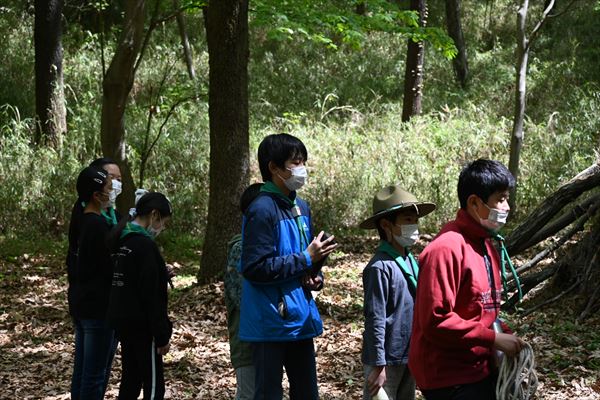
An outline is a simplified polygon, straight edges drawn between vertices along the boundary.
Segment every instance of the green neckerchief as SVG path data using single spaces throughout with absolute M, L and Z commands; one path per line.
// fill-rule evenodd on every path
M 128 222 L 122 232 L 120 236 L 121 239 L 130 234 L 134 233 L 138 233 L 146 236 L 152 239 L 153 239 L 149 232 L 144 228 L 136 223 Z
M 291 206 L 294 211 L 294 219 L 300 234 L 301 248 L 303 250 L 307 248 L 310 242 L 308 238 L 307 232 L 305 230 L 301 221 L 301 213 L 300 209 L 297 205 L 296 198 L 292 199 L 284 194 L 272 181 L 268 181 L 261 187 L 260 192 L 271 193 L 282 199 Z
M 117 225 L 118 222 L 116 216 L 114 208 L 110 205 L 107 210 L 101 210 L 101 216 L 105 219 L 109 226 L 112 226 Z M 84 210 L 87 204 L 87 203 L 82 201 L 81 204 Z
M 505 240 L 502 236 L 495 232 L 491 231 L 490 233 L 493 239 L 499 242 L 501 247 L 501 275 L 504 292 L 508 298 L 508 281 L 506 275 L 506 263 L 510 268 L 513 276 L 515 280 L 518 291 L 519 301 L 521 301 L 523 296 L 519 276 L 518 278 L 517 272 L 513 264 L 510 259 L 510 257 L 504 243 Z
M 409 283 L 416 289 L 417 285 L 417 281 L 419 272 L 419 267 L 411 252 L 406 249 L 406 252 L 411 263 L 414 268 L 411 268 L 406 264 L 405 257 L 387 241 L 381 241 L 379 246 L 377 250 L 386 253 L 393 258 L 403 272 L 405 277 L 407 277 L 410 281 Z

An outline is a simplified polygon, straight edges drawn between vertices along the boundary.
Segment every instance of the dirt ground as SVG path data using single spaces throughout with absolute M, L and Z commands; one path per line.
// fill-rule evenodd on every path
M 66 305 L 66 280 L 62 257 L 36 254 L 26 254 L 0 259 L 0 399 L 68 399 L 73 355 L 73 332 Z M 171 350 L 165 360 L 167 395 L 172 399 L 233 399 L 235 390 L 235 377 L 229 362 L 226 320 L 222 283 L 200 286 L 194 285 L 194 265 L 172 259 L 178 273 L 171 297 L 170 307 L 175 326 Z M 534 347 L 540 384 L 536 399 L 600 399 L 600 320 L 597 315 L 581 325 L 574 324 L 578 307 L 577 299 L 564 299 L 526 317 L 507 316 L 511 326 Z M 369 257 L 365 250 L 375 247 L 370 242 L 347 246 L 335 255 L 326 269 L 326 286 L 317 299 L 324 323 L 325 333 L 315 340 L 317 355 L 321 399 L 360 399 L 363 385 L 360 351 L 362 334 L 362 288 L 360 274 Z M 106 398 L 116 399 L 120 370 L 120 357 L 117 353 Z M 521 305 L 525 309 L 549 296 L 544 290 L 539 290 Z

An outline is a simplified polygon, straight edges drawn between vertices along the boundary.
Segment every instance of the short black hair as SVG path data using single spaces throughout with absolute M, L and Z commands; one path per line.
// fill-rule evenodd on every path
M 95 192 L 102 191 L 109 178 L 106 170 L 94 167 L 85 167 L 80 173 L 77 178 L 76 187 L 78 195 L 78 201 L 89 202 Z
M 260 144 L 258 150 L 258 158 L 260 171 L 263 181 L 271 181 L 272 177 L 269 168 L 269 162 L 273 162 L 277 167 L 284 168 L 285 162 L 290 159 L 301 159 L 306 162 L 308 157 L 306 148 L 301 140 L 289 134 L 282 133 L 280 134 L 273 134 L 264 138 Z
M 260 192 L 260 190 L 264 184 L 262 183 L 253 183 L 245 189 L 240 199 L 240 209 L 243 215 L 249 206 L 256 198 Z
M 117 162 L 110 158 L 106 157 L 102 157 L 96 159 L 89 164 L 89 167 L 102 168 L 106 165 L 112 165 L 110 164 L 118 165 Z
M 467 200 L 469 196 L 474 194 L 480 198 L 486 203 L 491 195 L 499 191 L 510 190 L 515 187 L 515 179 L 509 170 L 501 163 L 497 161 L 484 159 L 478 159 L 464 166 L 459 176 L 458 187 L 458 195 L 461 208 L 465 209 L 467 205 Z
M 139 200 L 136 205 L 136 214 L 141 216 L 148 215 L 154 210 L 158 211 L 161 217 L 167 217 L 172 215 L 172 207 L 170 202 L 164 194 L 157 192 L 148 192 L 142 196 Z

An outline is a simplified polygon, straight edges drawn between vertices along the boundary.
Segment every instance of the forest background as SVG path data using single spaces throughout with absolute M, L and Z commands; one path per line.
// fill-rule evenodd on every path
M 218 212 L 209 210 L 211 190 L 230 193 L 229 209 L 234 209 L 241 187 L 260 179 L 255 155 L 258 144 L 266 134 L 285 132 L 300 137 L 308 147 L 309 182 L 302 194 L 311 204 L 315 226 L 333 233 L 350 244 L 338 254 L 367 254 L 372 248 L 372 232 L 360 232 L 355 226 L 369 214 L 374 190 L 389 183 L 400 183 L 419 198 L 437 203 L 439 210 L 421 221 L 422 231 L 433 235 L 457 210 L 456 182 L 462 164 L 479 157 L 496 159 L 509 164 L 516 101 L 519 25 L 516 12 L 527 2 L 502 0 L 430 2 L 420 16 L 404 12 L 424 5 L 425 1 L 385 2 L 260 1 L 249 3 L 247 49 L 247 100 L 247 113 L 247 156 L 215 144 L 210 119 L 210 14 L 204 1 L 149 1 L 141 18 L 142 35 L 130 89 L 124 96 L 122 145 L 134 186 L 165 192 L 174 203 L 174 219 L 159 241 L 171 261 L 181 263 L 180 284 L 188 288 L 196 275 L 207 282 L 217 282 L 223 264 L 206 262 L 208 273 L 203 276 L 202 251 L 209 228 L 220 229 Z M 92 160 L 106 154 L 106 139 L 101 136 L 110 68 L 122 40 L 129 5 L 141 1 L 0 1 L 0 203 L 0 255 L 3 259 L 0 282 L 10 295 L 24 295 L 13 287 L 25 277 L 17 267 L 39 259 L 57 288 L 66 283 L 61 269 L 71 208 L 76 197 L 74 183 L 79 171 Z M 528 55 L 526 110 L 515 209 L 507 233 L 524 221 L 545 198 L 578 173 L 596 163 L 600 141 L 600 5 L 594 0 L 531 2 L 527 30 L 532 31 L 547 9 L 546 21 L 536 33 Z M 36 14 L 43 5 L 61 4 L 60 23 L 64 124 L 49 133 L 37 107 L 35 28 Z M 424 43 L 420 109 L 406 118 L 405 78 L 408 40 Z M 459 8 L 465 47 L 457 53 L 446 33 L 449 3 Z M 600 361 L 598 337 L 593 336 L 585 350 L 596 354 L 586 366 L 597 374 Z M 466 47 L 468 75 L 462 77 L 452 67 Z M 10 306 L 2 306 L 4 333 L 16 327 L 9 317 Z M 211 171 L 211 147 L 225 161 Z M 239 230 L 238 222 L 224 228 L 227 234 Z M 238 177 L 235 186 L 226 187 L 230 174 Z M 225 140 L 239 140 L 235 128 Z M 360 313 L 350 313 L 349 320 L 360 321 Z M 424 17 L 430 30 L 420 29 Z M 226 81 L 234 75 L 224 67 Z M 219 53 L 218 44 L 212 43 L 213 52 Z

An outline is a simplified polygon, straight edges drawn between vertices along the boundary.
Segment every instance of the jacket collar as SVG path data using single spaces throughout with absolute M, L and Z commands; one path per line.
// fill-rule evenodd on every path
M 467 211 L 463 209 L 459 209 L 457 213 L 456 222 L 461 232 L 473 240 L 479 240 L 488 238 L 492 237 L 489 231 L 480 225 L 480 223 L 473 218 Z

